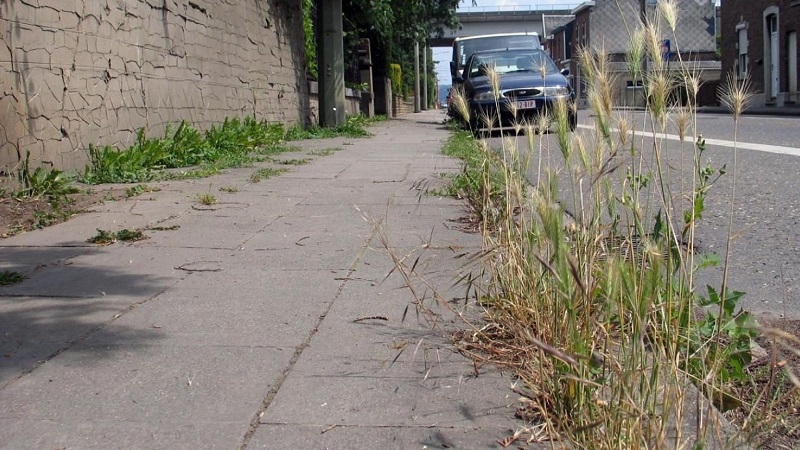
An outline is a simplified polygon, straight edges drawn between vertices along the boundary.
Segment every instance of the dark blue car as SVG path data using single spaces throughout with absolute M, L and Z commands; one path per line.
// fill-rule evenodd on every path
M 535 124 L 538 116 L 542 114 L 552 114 L 555 109 L 555 103 L 560 97 L 567 101 L 570 130 L 574 130 L 577 123 L 577 114 L 574 106 L 574 92 L 567 78 L 568 70 L 560 71 L 546 53 L 541 50 L 522 49 L 495 51 L 477 52 L 471 55 L 466 64 L 462 76 L 464 94 L 470 108 L 470 125 L 473 130 L 485 129 L 485 122 L 483 117 L 488 116 L 496 122 L 499 116 L 502 125 L 525 122 Z M 491 69 L 495 70 L 499 79 L 499 92 L 495 93 L 488 74 Z

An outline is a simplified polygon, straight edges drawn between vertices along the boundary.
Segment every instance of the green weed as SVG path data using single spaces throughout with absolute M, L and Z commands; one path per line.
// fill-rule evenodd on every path
M 268 155 L 266 156 L 276 155 L 289 152 L 298 152 L 303 150 L 299 147 L 295 146 L 290 146 L 281 141 L 273 144 L 263 146 L 258 148 L 255 152 L 261 155 Z
M 97 229 L 98 233 L 94 236 L 88 239 L 87 242 L 102 245 L 109 245 L 119 241 L 132 242 L 147 239 L 142 230 L 133 230 L 123 229 L 115 232 L 99 229 Z
M 18 180 L 21 187 L 13 195 L 17 199 L 28 198 L 46 198 L 59 201 L 67 197 L 66 196 L 80 192 L 78 188 L 73 185 L 73 178 L 58 170 L 41 167 L 37 167 L 31 171 L 29 159 L 31 154 L 28 152 L 18 173 Z
M 353 138 L 364 137 L 371 135 L 363 127 L 371 123 L 382 119 L 369 119 L 360 115 L 358 116 L 351 116 L 347 118 L 345 124 L 334 127 L 321 127 L 317 125 L 313 125 L 305 128 L 298 126 L 291 127 L 286 132 L 285 139 L 289 141 L 293 140 L 314 139 L 341 137 L 349 137 Z
M 217 197 L 210 193 L 204 193 L 198 195 L 197 199 L 201 204 L 206 205 L 212 205 L 217 203 Z
M 2 270 L 0 273 L 0 286 L 7 286 L 19 283 L 24 281 L 25 277 L 21 274 L 17 272 L 13 271 L 6 270 Z
M 161 189 L 157 187 L 151 187 L 147 185 L 143 184 L 139 184 L 131 187 L 126 188 L 125 195 L 128 198 L 135 197 L 148 192 L 157 192 Z
M 257 183 L 265 179 L 278 175 L 287 171 L 286 169 L 263 168 L 258 170 L 251 175 L 250 179 L 252 183 Z
M 303 158 L 299 159 L 277 160 L 276 163 L 284 165 L 304 165 L 310 163 L 312 160 L 309 158 Z
M 230 186 L 226 187 L 220 187 L 219 190 L 220 192 L 233 193 L 239 192 L 239 188 L 234 186 Z
M 313 156 L 320 157 L 329 156 L 343 149 L 336 147 L 332 147 L 330 148 L 329 148 L 318 150 L 311 151 L 310 154 Z

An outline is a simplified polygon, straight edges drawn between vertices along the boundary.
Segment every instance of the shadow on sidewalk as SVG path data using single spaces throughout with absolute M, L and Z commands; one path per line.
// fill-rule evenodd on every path
M 75 258 L 100 254 L 103 249 L 87 248 L 37 248 L 2 248 L 1 270 L 17 271 L 27 277 L 22 282 L 8 286 L 0 286 L 0 388 L 70 348 L 81 349 L 77 345 L 139 303 L 152 297 L 175 282 L 175 278 L 153 276 L 125 271 L 120 267 L 75 262 Z M 105 329 L 102 349 L 94 348 L 90 354 L 103 357 L 114 351 L 115 344 L 139 344 L 164 336 L 157 328 L 145 330 L 116 326 L 111 330 Z

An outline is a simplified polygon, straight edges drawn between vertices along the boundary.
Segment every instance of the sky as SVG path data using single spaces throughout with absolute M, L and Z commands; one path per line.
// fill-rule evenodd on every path
M 582 0 L 504 0 L 476 0 L 477 6 L 473 8 L 471 0 L 462 0 L 459 9 L 465 11 L 479 11 L 484 10 L 491 11 L 521 9 L 539 9 L 552 8 L 552 5 L 556 5 L 566 8 L 576 7 Z M 433 58 L 436 62 L 436 71 L 440 84 L 450 84 L 449 62 L 452 55 L 452 50 L 448 48 L 433 48 Z

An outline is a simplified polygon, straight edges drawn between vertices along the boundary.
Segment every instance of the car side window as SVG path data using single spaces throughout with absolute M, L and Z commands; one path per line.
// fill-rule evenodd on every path
M 487 67 L 485 62 L 480 60 L 476 58 L 470 66 L 469 75 L 468 73 L 469 78 L 473 78 L 481 76 L 486 74 L 486 69 Z

